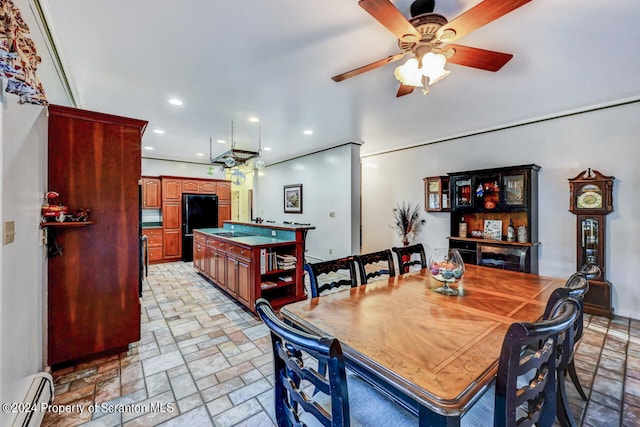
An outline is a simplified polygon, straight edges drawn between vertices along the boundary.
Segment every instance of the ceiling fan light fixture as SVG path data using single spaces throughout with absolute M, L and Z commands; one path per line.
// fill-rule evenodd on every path
M 450 71 L 443 69 L 446 63 L 446 59 L 444 55 L 440 54 L 435 54 L 432 52 L 428 52 L 423 56 L 422 61 L 422 72 L 425 77 L 428 77 L 428 85 L 431 85 L 449 75 Z
M 404 64 L 397 67 L 394 72 L 394 75 L 398 81 L 399 81 L 404 85 L 409 86 L 422 87 L 423 85 L 422 80 L 423 74 L 418 62 L 416 58 L 411 58 Z

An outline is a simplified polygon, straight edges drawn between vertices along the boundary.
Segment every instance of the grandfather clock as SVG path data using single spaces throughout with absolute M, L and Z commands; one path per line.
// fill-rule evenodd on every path
M 605 279 L 606 273 L 606 215 L 613 211 L 612 189 L 614 177 L 603 175 L 599 172 L 590 168 L 569 180 L 570 190 L 570 211 L 577 215 L 577 270 L 587 263 L 596 263 L 602 272 L 599 276 L 589 281 L 589 290 L 585 296 L 584 303 L 584 310 L 588 313 L 613 317 L 611 302 L 611 283 Z

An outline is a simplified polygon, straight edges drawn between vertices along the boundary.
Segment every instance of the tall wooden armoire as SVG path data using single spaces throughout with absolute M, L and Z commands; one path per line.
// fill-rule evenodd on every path
M 139 120 L 54 105 L 49 107 L 48 142 L 48 190 L 58 192 L 61 204 L 69 206 L 69 214 L 80 208 L 92 209 L 86 226 L 77 223 L 43 224 L 49 235 L 49 245 L 61 249 L 62 255 L 49 252 L 48 265 L 48 364 L 53 365 L 111 351 L 126 350 L 128 344 L 140 340 L 140 303 L 139 298 L 140 264 L 140 216 L 141 140 L 147 122 Z

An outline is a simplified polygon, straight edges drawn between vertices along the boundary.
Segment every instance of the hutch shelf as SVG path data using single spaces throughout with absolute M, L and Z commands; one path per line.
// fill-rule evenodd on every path
M 451 209 L 451 231 L 449 239 L 449 247 L 458 249 L 466 263 L 532 273 L 538 273 L 538 173 L 540 166 L 533 164 L 507 167 L 449 173 L 449 186 Z

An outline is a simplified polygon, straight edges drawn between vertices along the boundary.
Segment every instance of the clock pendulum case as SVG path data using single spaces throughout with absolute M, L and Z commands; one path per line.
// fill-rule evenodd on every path
M 570 191 L 570 211 L 577 215 L 577 270 L 581 269 L 586 263 L 595 263 L 599 268 L 601 272 L 599 276 L 589 280 L 589 290 L 585 296 L 584 303 L 584 311 L 591 314 L 602 315 L 612 318 L 613 312 L 611 301 L 611 283 L 605 279 L 606 273 L 606 215 L 613 211 L 612 191 L 614 176 L 604 176 L 599 172 L 590 168 L 578 174 L 575 178 L 569 179 Z

